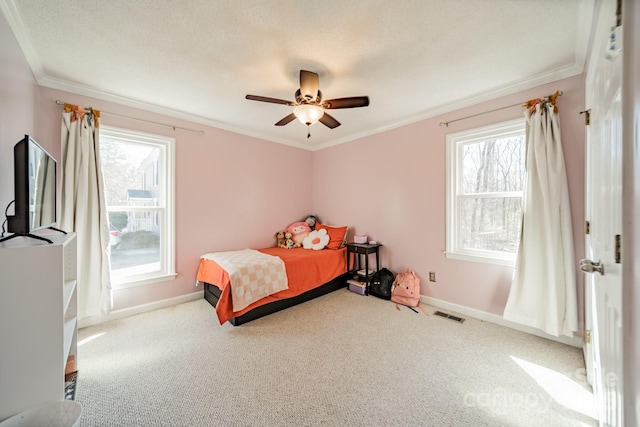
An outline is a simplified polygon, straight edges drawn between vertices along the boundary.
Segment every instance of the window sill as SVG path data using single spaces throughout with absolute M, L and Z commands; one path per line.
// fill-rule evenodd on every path
M 515 268 L 515 259 L 499 258 L 488 256 L 475 255 L 452 252 L 445 252 L 446 259 L 447 258 L 462 260 L 481 263 L 499 265 Z
M 165 281 L 173 280 L 177 277 L 177 273 L 168 273 L 170 274 L 161 275 L 150 277 L 149 276 L 142 278 L 135 279 L 131 279 L 124 281 L 112 281 L 112 290 L 119 290 L 142 286 Z

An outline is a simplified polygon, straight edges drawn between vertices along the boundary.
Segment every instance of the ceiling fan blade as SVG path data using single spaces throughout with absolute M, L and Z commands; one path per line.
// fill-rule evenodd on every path
M 325 112 L 321 118 L 318 120 L 326 126 L 332 129 L 333 129 L 341 125 L 341 123 L 339 122 L 333 117 L 326 112 Z
M 303 96 L 310 100 L 315 100 L 317 96 L 319 88 L 319 78 L 317 73 L 312 72 L 304 70 L 300 70 L 300 89 L 302 96 Z
M 279 121 L 280 122 L 275 123 L 275 126 L 283 126 L 287 124 L 296 119 L 296 116 L 292 113 L 291 113 Z
M 263 102 L 273 103 L 292 106 L 296 105 L 293 101 L 289 101 L 280 99 L 261 96 L 251 95 L 247 95 L 244 97 L 248 100 L 251 100 Z
M 365 107 L 369 105 L 369 96 L 357 96 L 355 97 L 349 97 L 333 99 L 322 102 L 322 107 L 326 109 L 356 108 L 357 107 Z

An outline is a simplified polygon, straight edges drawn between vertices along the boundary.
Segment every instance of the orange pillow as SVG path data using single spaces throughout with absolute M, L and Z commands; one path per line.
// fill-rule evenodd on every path
M 340 226 L 342 227 L 324 225 L 324 224 L 317 223 L 315 229 L 317 230 L 322 229 L 326 229 L 329 236 L 329 242 L 325 248 L 328 249 L 337 249 L 341 248 L 344 244 L 348 226 Z

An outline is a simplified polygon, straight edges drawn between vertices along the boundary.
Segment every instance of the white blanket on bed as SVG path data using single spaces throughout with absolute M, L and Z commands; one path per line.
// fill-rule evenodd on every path
M 270 255 L 251 249 L 211 253 L 200 256 L 202 258 L 210 259 L 227 271 L 230 279 L 233 307 L 234 312 L 239 311 L 262 298 L 288 288 L 288 281 L 284 262 L 279 257 Z

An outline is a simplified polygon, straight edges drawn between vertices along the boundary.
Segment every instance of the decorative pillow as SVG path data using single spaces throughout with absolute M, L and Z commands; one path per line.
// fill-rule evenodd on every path
M 305 222 L 296 222 L 289 225 L 285 230 L 285 232 L 290 232 L 292 236 L 292 239 L 294 243 L 294 247 L 301 247 L 304 239 L 311 231 L 310 226 Z
M 325 248 L 329 242 L 330 238 L 328 234 L 326 229 L 312 230 L 303 240 L 303 248 L 306 249 L 320 250 Z
M 339 249 L 345 245 L 346 235 L 348 230 L 348 226 L 330 226 L 318 223 L 316 225 L 316 230 L 326 229 L 330 239 L 326 247 L 328 249 Z

